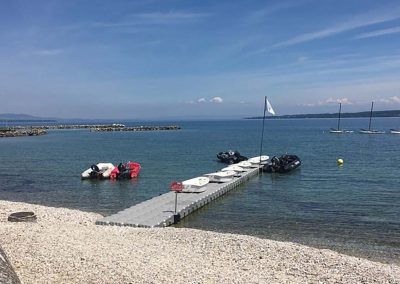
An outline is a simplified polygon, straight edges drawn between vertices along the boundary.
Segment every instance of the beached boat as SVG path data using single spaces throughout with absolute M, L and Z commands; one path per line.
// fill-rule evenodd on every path
M 92 164 L 90 168 L 86 170 L 81 174 L 81 178 L 84 179 L 108 179 L 110 176 L 115 167 L 112 163 L 99 163 L 97 164 Z
M 299 157 L 295 155 L 283 155 L 280 157 L 275 157 L 275 155 L 267 165 L 264 165 L 263 170 L 264 172 L 273 173 L 275 172 L 280 173 L 286 173 L 291 171 L 297 168 L 301 165 L 301 161 Z
M 259 164 L 263 165 L 261 164 L 266 164 L 268 161 L 269 160 L 269 156 L 265 155 L 261 155 L 263 156 L 259 156 L 248 159 L 247 162 L 251 162 L 249 163 L 254 164 L 256 165 Z
M 241 167 L 236 164 L 237 165 L 232 165 L 222 169 L 219 171 L 234 171 L 238 173 L 247 171 L 245 169 Z
M 206 186 L 210 181 L 211 180 L 207 177 L 197 177 L 182 182 L 183 187 L 182 192 L 193 193 L 199 193 L 204 191 L 208 188 Z
M 220 152 L 217 154 L 217 158 L 222 162 L 228 164 L 234 164 L 247 160 L 247 157 L 243 156 L 237 151 L 234 151 L 230 150 L 225 152 Z
M 128 179 L 137 178 L 141 169 L 141 167 L 139 163 L 133 162 L 128 162 L 126 163 L 121 163 L 116 167 L 115 167 L 111 173 L 110 178 L 111 179 Z
M 393 134 L 400 134 L 400 129 L 390 129 L 390 133 Z
M 232 170 L 227 170 L 229 171 L 223 171 L 206 174 L 204 175 L 207 176 L 209 178 L 210 182 L 215 182 L 219 183 L 228 182 L 232 180 L 235 176 L 237 174 L 236 172 Z
M 386 132 L 384 131 L 375 130 L 371 129 L 371 123 L 372 119 L 373 111 L 374 102 L 372 102 L 370 114 L 369 125 L 368 129 L 361 129 L 359 132 L 359 133 L 364 134 L 383 134 Z

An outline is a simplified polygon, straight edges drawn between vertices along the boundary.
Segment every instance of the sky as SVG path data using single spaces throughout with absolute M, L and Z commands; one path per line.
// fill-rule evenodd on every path
M 36 0 L 0 0 L 0 113 L 21 113 L 44 117 L 76 118 L 164 119 L 194 118 L 236 118 L 262 115 L 266 95 L 277 115 L 309 113 L 337 112 L 340 101 L 343 112 L 368 111 L 373 100 L 375 110 L 400 109 L 400 0 L 286 0 L 278 1 L 242 0 L 133 0 L 106 1 L 98 0 Z

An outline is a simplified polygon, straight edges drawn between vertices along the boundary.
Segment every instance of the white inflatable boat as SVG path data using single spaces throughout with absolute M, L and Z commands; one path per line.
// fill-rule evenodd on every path
M 98 163 L 97 165 L 93 164 L 90 168 L 86 170 L 81 174 L 81 178 L 84 179 L 107 179 L 110 177 L 111 173 L 115 167 L 112 163 Z

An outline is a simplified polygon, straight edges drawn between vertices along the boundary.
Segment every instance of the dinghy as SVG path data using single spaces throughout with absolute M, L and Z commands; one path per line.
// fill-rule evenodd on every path
M 243 168 L 237 165 L 233 165 L 229 166 L 220 170 L 221 171 L 234 171 L 238 173 L 244 172 L 247 171 Z
M 237 164 L 237 165 L 243 168 L 252 168 L 253 166 L 253 164 L 247 161 L 243 161 Z
M 93 164 L 90 168 L 86 170 L 81 174 L 81 178 L 84 179 L 108 179 L 110 176 L 115 167 L 112 163 L 98 163 L 97 165 Z
M 208 188 L 206 186 L 210 181 L 211 180 L 207 177 L 197 177 L 182 182 L 183 187 L 182 192 L 191 193 L 199 193 L 204 191 Z
M 274 156 L 268 164 L 264 165 L 263 170 L 264 172 L 273 173 L 275 172 L 280 173 L 286 173 L 291 171 L 297 168 L 301 165 L 301 161 L 299 157 L 295 155 L 283 155 L 279 158 Z
M 228 170 L 228 171 L 215 172 L 213 173 L 205 174 L 205 176 L 207 176 L 209 178 L 210 182 L 222 183 L 231 181 L 234 177 L 236 174 L 236 172 L 232 170 Z
M 133 162 L 128 162 L 126 163 L 121 163 L 116 167 L 115 167 L 111 173 L 110 178 L 111 179 L 128 179 L 137 178 L 141 169 L 141 167 L 139 163 Z
M 259 156 L 248 159 L 247 162 L 250 162 L 252 164 L 266 164 L 268 161 L 269 160 L 269 156 L 263 155 L 261 156 Z

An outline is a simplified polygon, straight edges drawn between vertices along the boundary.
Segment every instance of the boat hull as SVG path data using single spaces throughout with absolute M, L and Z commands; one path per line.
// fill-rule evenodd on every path
M 84 179 L 108 179 L 110 176 L 115 167 L 112 163 L 99 163 L 97 164 L 92 166 L 81 174 L 81 178 Z
M 273 157 L 270 162 L 266 165 L 264 165 L 263 170 L 264 172 L 273 173 L 287 173 L 292 171 L 296 169 L 301 166 L 301 161 L 299 157 L 295 155 L 284 155 L 280 157 Z

